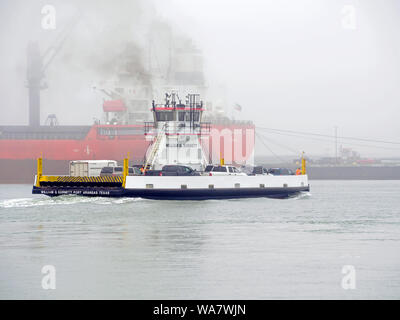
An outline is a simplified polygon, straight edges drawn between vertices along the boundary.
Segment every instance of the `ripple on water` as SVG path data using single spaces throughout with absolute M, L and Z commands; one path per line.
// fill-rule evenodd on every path
M 115 198 L 89 197 L 84 197 L 73 195 L 66 195 L 52 198 L 48 197 L 30 198 L 22 198 L 8 199 L 0 201 L 0 208 L 22 208 L 42 206 L 69 205 L 71 205 L 83 203 L 87 203 L 103 205 L 120 204 L 125 204 L 141 200 L 143 199 L 137 198 Z

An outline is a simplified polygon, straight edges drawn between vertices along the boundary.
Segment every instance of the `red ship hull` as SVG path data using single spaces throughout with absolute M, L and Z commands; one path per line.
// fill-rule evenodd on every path
M 133 155 L 137 154 L 142 156 L 146 150 L 148 145 L 144 135 L 102 135 L 98 133 L 98 129 L 116 128 L 111 126 L 92 126 L 85 138 L 80 140 L 70 139 L 26 139 L 22 140 L 14 139 L 8 139 L 0 140 L 0 159 L 35 159 L 42 153 L 45 159 L 54 160 L 70 160 L 121 159 L 129 152 Z M 134 128 L 141 128 L 141 126 L 118 126 L 119 129 Z
M 0 183 L 31 183 L 36 170 L 36 160 L 42 153 L 45 160 L 44 173 L 62 175 L 68 173 L 69 164 L 70 160 L 115 160 L 120 161 L 130 152 L 131 163 L 142 163 L 150 142 L 146 140 L 143 125 L 112 126 L 96 125 L 88 128 L 87 133 L 81 139 L 65 138 L 58 134 L 56 129 L 39 139 L 29 139 L 29 135 L 22 140 L 10 135 L 9 139 L 3 134 L 0 140 Z M 245 160 L 252 154 L 254 146 L 254 125 L 248 123 L 244 124 L 226 125 L 220 124 L 211 126 L 210 143 L 203 143 L 204 150 L 208 155 L 212 147 L 214 160 L 222 155 L 227 163 L 235 162 L 235 158 L 240 158 L 238 162 Z M 250 137 L 251 144 L 245 142 L 249 140 L 249 132 L 253 132 Z M 237 157 L 235 149 L 242 149 Z M 229 134 L 219 135 L 225 129 Z M 240 132 L 234 136 L 228 132 Z M 232 144 L 232 148 L 227 148 L 227 144 Z M 236 138 L 241 135 L 241 139 Z

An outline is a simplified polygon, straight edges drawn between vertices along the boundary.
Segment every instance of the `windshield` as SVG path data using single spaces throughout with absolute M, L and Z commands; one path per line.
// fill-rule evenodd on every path
M 177 171 L 177 167 L 175 166 L 164 166 L 162 169 L 162 171 L 170 172 L 174 172 Z
M 113 167 L 103 167 L 101 171 L 101 173 L 113 173 Z
M 227 172 L 227 168 L 226 167 L 218 166 L 213 168 L 213 172 Z

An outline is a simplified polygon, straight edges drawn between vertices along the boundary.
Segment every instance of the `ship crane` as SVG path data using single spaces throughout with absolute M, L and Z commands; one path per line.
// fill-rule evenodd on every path
M 78 21 L 80 17 L 76 17 L 61 33 L 52 46 L 50 46 L 41 56 L 38 42 L 29 42 L 27 49 L 27 87 L 29 90 L 29 127 L 40 127 L 40 91 L 46 89 L 48 86 L 43 81 L 45 77 L 45 72 L 62 48 L 71 31 Z

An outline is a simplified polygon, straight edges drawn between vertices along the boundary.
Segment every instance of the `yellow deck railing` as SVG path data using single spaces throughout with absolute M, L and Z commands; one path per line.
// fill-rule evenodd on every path
M 43 158 L 42 156 L 37 159 L 37 174 L 35 186 L 37 187 L 41 187 L 41 183 L 46 182 L 71 183 L 121 183 L 124 188 L 126 183 L 126 178 L 129 174 L 129 152 L 128 157 L 124 159 L 123 176 L 109 176 L 83 177 L 61 176 L 51 176 L 43 175 Z

